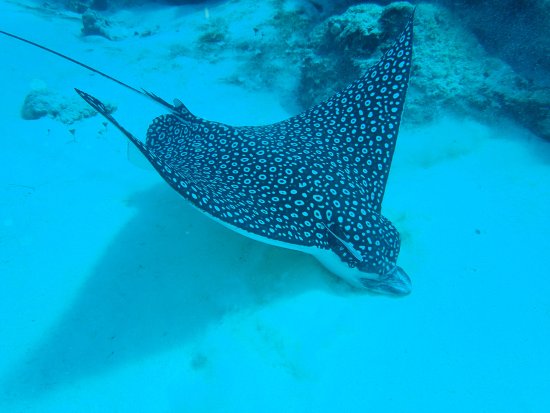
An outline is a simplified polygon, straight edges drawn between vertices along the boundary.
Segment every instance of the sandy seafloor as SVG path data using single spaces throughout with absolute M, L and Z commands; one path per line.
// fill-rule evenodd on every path
M 163 110 L 138 96 L 66 62 L 4 37 L 0 39 L 0 120 L 0 412 L 460 412 L 549 412 L 550 400 L 550 145 L 503 118 L 490 125 L 450 115 L 434 124 L 402 128 L 383 209 L 404 236 L 399 262 L 415 283 L 411 295 L 398 299 L 353 291 L 308 256 L 249 240 L 211 221 L 189 206 L 155 174 L 128 162 L 124 137 L 98 116 L 68 126 L 51 119 L 24 121 L 19 114 L 24 97 L 37 82 L 70 97 L 74 86 L 119 105 L 115 117 L 142 138 L 149 121 Z M 230 63 L 212 64 L 191 59 L 163 64 L 163 45 L 169 43 L 172 30 L 187 13 L 203 13 L 199 8 L 148 9 L 149 16 L 164 27 L 159 35 L 113 42 L 98 37 L 80 38 L 80 20 L 48 15 L 1 1 L 2 28 L 32 38 L 166 98 L 179 97 L 199 116 L 235 124 L 263 124 L 290 117 L 273 91 L 252 91 L 222 82 Z M 124 13 L 139 22 L 137 11 Z

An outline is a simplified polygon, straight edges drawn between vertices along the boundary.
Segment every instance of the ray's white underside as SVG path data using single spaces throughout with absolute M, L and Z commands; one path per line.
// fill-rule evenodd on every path
M 196 209 L 216 222 L 241 235 L 260 242 L 271 245 L 301 252 L 314 256 L 327 270 L 341 278 L 351 285 L 357 288 L 366 289 L 358 279 L 365 278 L 376 280 L 380 275 L 362 272 L 355 268 L 350 267 L 347 263 L 343 262 L 335 253 L 328 249 L 323 249 L 316 247 L 311 247 L 289 243 L 264 237 L 247 231 L 223 221 L 218 218 L 211 215 L 190 203 Z
M 266 244 L 293 250 L 305 253 L 314 256 L 327 270 L 341 278 L 351 285 L 357 288 L 364 289 L 364 285 L 358 280 L 361 278 L 366 278 L 375 280 L 379 278 L 377 274 L 361 272 L 357 268 L 353 268 L 339 258 L 335 253 L 328 249 L 323 249 L 316 247 L 311 247 L 289 243 L 264 237 L 227 223 L 192 204 L 188 202 L 193 208 L 207 216 L 214 221 L 239 234 L 259 242 Z M 130 142 L 128 142 L 128 158 L 131 163 L 140 168 L 150 170 L 154 170 L 154 168 L 143 154 Z

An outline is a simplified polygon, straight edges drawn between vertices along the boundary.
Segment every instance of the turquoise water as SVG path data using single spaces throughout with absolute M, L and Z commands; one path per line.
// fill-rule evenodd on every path
M 383 208 L 403 236 L 399 263 L 413 279 L 413 293 L 400 299 L 354 291 L 307 255 L 250 240 L 210 220 L 182 200 L 152 171 L 141 168 L 129 159 L 125 138 L 97 116 L 69 124 L 45 116 L 33 121 L 21 119 L 22 103 L 31 90 L 52 90 L 73 107 L 74 86 L 117 105 L 116 118 L 139 137 L 162 109 L 111 83 L 59 59 L 4 37 L 0 39 L 2 63 L 0 190 L 0 400 L 1 412 L 233 412 L 284 411 L 415 412 L 419 411 L 550 412 L 550 308 L 549 255 L 550 153 L 548 143 L 504 117 L 490 123 L 448 112 L 430 123 L 402 127 Z M 80 16 L 23 7 L 21 3 L 1 2 L 2 28 L 33 39 L 95 66 L 133 85 L 145 87 L 166 98 L 179 97 L 199 116 L 234 124 L 266 124 L 295 114 L 286 94 L 274 88 L 247 87 L 246 81 L 226 81 L 240 66 L 239 53 L 208 59 L 178 55 L 167 63 L 167 51 L 197 27 L 185 24 L 205 17 L 204 7 L 139 9 L 120 16 L 139 29 L 160 25 L 157 35 L 139 38 L 127 37 L 114 42 L 98 37 L 80 37 Z M 220 17 L 230 9 L 212 5 L 209 16 Z M 268 4 L 255 10 L 255 19 L 270 15 Z

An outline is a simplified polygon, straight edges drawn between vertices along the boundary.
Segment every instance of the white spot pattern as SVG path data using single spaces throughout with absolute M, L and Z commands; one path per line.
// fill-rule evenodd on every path
M 394 151 L 411 68 L 413 25 L 412 16 L 400 38 L 364 76 L 322 103 L 293 118 L 271 125 L 254 127 L 235 127 L 194 117 L 179 101 L 173 108 L 173 113 L 156 118 L 149 127 L 145 146 L 122 128 L 111 116 L 104 113 L 100 102 L 86 94 L 80 94 L 128 136 L 148 158 L 165 180 L 183 196 L 207 214 L 250 233 L 291 244 L 332 250 L 351 267 L 358 267 L 361 271 L 385 274 L 394 267 L 400 247 L 399 235 L 391 223 L 379 213 Z M 357 261 L 357 254 L 361 254 L 363 261 Z M 165 101 L 150 95 L 168 106 Z

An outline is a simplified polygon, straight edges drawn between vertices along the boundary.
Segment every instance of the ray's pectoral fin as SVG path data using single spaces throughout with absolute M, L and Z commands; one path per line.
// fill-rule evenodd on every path
M 121 125 L 118 122 L 111 114 L 107 107 L 103 103 L 93 96 L 76 88 L 75 87 L 75 91 L 93 108 L 110 122 L 114 125 L 131 141 L 139 148 L 144 145 Z
M 155 169 L 149 160 L 132 142 L 128 141 L 127 146 L 127 158 L 130 163 L 140 169 L 154 171 Z
M 103 116 L 111 123 L 118 128 L 141 153 L 153 167 L 160 172 L 166 165 L 160 160 L 157 155 L 127 130 L 111 115 L 110 111 L 105 104 L 93 96 L 81 90 L 75 88 L 75 91 L 93 108 Z M 138 156 L 136 153 L 131 156 Z

